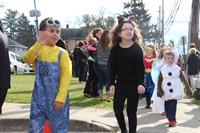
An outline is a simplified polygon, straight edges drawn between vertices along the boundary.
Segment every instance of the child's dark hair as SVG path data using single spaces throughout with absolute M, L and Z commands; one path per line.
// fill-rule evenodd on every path
M 196 48 L 195 44 L 193 43 L 191 43 L 190 46 L 190 48 Z
M 174 56 L 175 59 L 175 53 L 171 51 L 165 51 L 164 57 L 165 59 L 167 55 L 171 55 Z
M 82 41 L 81 40 L 78 44 L 79 47 L 81 47 L 86 44 Z
M 86 46 L 88 43 L 85 39 L 83 42 Z

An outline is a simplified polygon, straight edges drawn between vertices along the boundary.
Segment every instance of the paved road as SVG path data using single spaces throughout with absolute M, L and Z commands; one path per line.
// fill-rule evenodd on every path
M 143 99 L 139 102 L 138 113 L 138 129 L 137 133 L 188 133 L 193 132 L 191 133 L 196 133 L 200 132 L 200 108 L 192 103 L 190 99 L 186 98 L 178 102 L 177 115 L 177 122 L 178 122 L 176 127 L 168 127 L 167 119 L 163 116 L 159 114 L 156 114 L 152 113 L 150 109 L 145 109 L 144 107 L 145 103 Z M 82 121 L 92 124 L 97 125 L 104 127 L 109 130 L 113 130 L 111 131 L 114 132 L 113 129 L 117 130 L 118 129 L 118 125 L 114 116 L 113 110 L 111 109 L 88 108 L 73 107 L 71 107 L 70 114 L 70 118 L 71 120 Z M 30 105 L 28 104 L 17 104 L 5 103 L 4 107 L 3 108 L 3 114 L 4 115 L 0 116 L 0 121 L 7 119 L 28 119 L 29 117 Z M 70 133 L 71 133 L 75 131 L 70 131 Z M 117 133 L 120 132 L 116 131 Z

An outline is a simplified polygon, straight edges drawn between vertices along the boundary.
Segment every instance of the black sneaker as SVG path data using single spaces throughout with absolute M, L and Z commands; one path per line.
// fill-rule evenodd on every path
M 152 107 L 148 106 L 145 106 L 146 109 L 150 109 Z

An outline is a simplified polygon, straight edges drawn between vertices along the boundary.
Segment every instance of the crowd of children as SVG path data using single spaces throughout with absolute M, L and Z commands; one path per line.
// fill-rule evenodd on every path
M 137 110 L 139 99 L 146 98 L 146 104 L 145 108 L 152 109 L 153 112 L 165 115 L 169 122 L 169 126 L 172 127 L 176 126 L 176 122 L 177 100 L 183 99 L 184 91 L 182 84 L 182 80 L 185 85 L 187 95 L 191 97 L 193 92 L 178 62 L 180 57 L 181 57 L 176 48 L 170 46 L 165 44 L 156 49 L 153 44 L 147 44 L 144 48 L 142 45 L 143 43 L 140 29 L 133 19 L 125 19 L 122 17 L 118 17 L 118 25 L 110 31 L 104 30 L 101 28 L 95 28 L 90 32 L 85 40 L 78 43 L 73 52 L 73 58 L 70 59 L 68 52 L 61 48 L 56 46 L 57 41 L 60 39 L 60 22 L 52 18 L 47 18 L 41 21 L 36 43 L 29 49 L 23 57 L 24 61 L 29 64 L 33 64 L 36 72 L 35 82 L 32 97 L 30 115 L 30 132 L 43 132 L 45 123 L 48 122 L 52 132 L 67 132 L 68 128 L 69 114 L 69 87 L 72 74 L 79 79 L 79 83 L 86 83 L 84 89 L 83 94 L 86 98 L 95 97 L 99 97 L 100 101 L 103 101 L 103 88 L 105 85 L 106 91 L 106 102 L 112 102 L 110 95 L 114 93 L 113 102 L 113 107 L 116 118 L 122 133 L 128 133 L 128 129 L 130 133 L 135 133 L 137 129 Z M 127 129 L 124 114 L 125 101 L 127 101 L 127 112 L 129 128 Z M 195 50 L 191 49 L 189 54 L 194 54 Z M 89 68 L 88 75 L 85 67 Z
M 183 99 L 184 90 L 182 86 L 181 81 L 185 83 L 187 95 L 191 97 L 192 95 L 192 90 L 186 79 L 182 70 L 183 64 L 183 60 L 177 49 L 173 45 L 163 44 L 159 47 L 155 47 L 154 44 L 148 44 L 143 47 L 142 44 L 142 37 L 136 23 L 130 19 L 129 20 L 119 17 L 118 20 L 119 24 L 114 29 L 110 31 L 110 43 L 107 43 L 112 47 L 108 47 L 110 52 L 103 54 L 106 58 L 106 62 L 105 65 L 97 65 L 100 58 L 98 58 L 98 48 L 101 41 L 101 34 L 98 39 L 94 40 L 96 38 L 95 29 L 92 30 L 90 34 L 89 46 L 86 47 L 89 55 L 88 58 L 89 74 L 84 91 L 84 96 L 88 98 L 93 96 L 92 91 L 98 89 L 98 95 L 100 100 L 103 100 L 102 86 L 106 84 L 107 101 L 111 102 L 110 94 L 114 93 L 113 106 L 116 118 L 122 132 L 127 132 L 126 126 L 123 113 L 124 103 L 127 98 L 127 111 L 129 123 L 129 132 L 135 132 L 137 127 L 137 117 L 136 115 L 139 99 L 146 98 L 146 109 L 151 109 L 153 113 L 158 113 L 167 117 L 170 127 L 176 126 L 176 108 L 177 100 Z M 100 32 L 100 34 L 104 33 L 103 29 L 99 28 L 97 33 Z M 166 73 L 164 68 L 167 68 L 170 72 Z M 167 82 L 168 80 L 177 82 Z M 101 77 L 99 72 L 101 68 Z M 130 54 L 134 52 L 134 56 Z M 93 82 L 96 81 L 97 85 Z M 137 53 L 140 51 L 141 49 L 141 53 Z M 177 87 L 177 83 L 179 83 Z

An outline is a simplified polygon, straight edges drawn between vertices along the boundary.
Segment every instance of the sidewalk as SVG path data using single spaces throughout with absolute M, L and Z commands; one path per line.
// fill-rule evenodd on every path
M 138 122 L 137 133 L 185 133 L 194 132 L 196 133 L 200 131 L 200 108 L 197 106 L 191 103 L 191 99 L 186 99 L 186 98 L 178 102 L 177 113 L 177 122 L 178 122 L 176 127 L 168 127 L 167 119 L 163 116 L 159 114 L 156 114 L 152 113 L 150 109 L 145 109 L 144 107 L 145 103 L 143 99 L 139 102 L 138 113 Z M 112 109 L 87 108 L 73 107 L 71 107 L 70 112 L 70 120 L 85 121 L 85 122 L 99 124 L 107 127 L 108 128 L 118 128 L 118 125 L 116 120 Z M 0 116 L 0 122 L 1 120 L 2 119 L 29 119 L 30 104 L 19 104 L 5 103 L 3 107 L 3 114 L 4 115 Z

